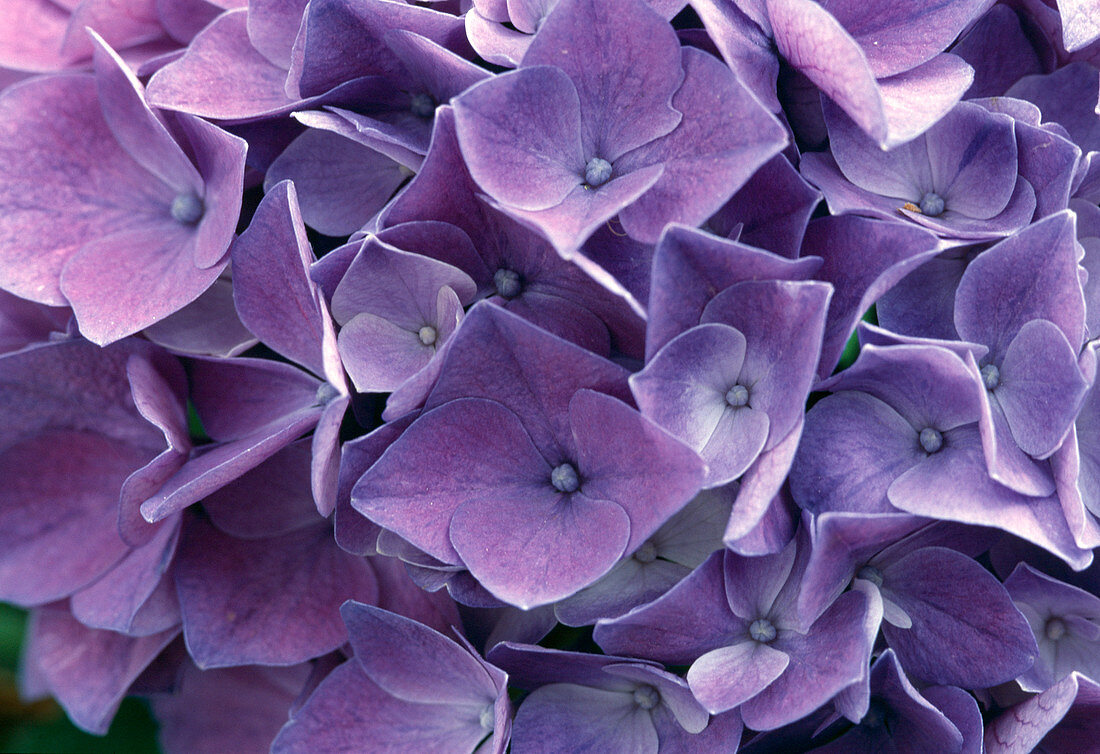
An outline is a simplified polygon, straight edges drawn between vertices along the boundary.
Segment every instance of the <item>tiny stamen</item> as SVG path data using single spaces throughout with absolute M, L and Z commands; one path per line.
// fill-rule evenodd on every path
M 579 478 L 575 469 L 570 463 L 564 463 L 552 469 L 551 476 L 551 483 L 559 492 L 568 493 L 574 493 L 579 487 Z
M 327 382 L 320 385 L 317 390 L 315 396 L 315 405 L 322 406 L 326 405 L 332 400 L 339 395 L 339 390 L 334 386 Z
M 944 199 L 934 192 L 928 192 L 922 198 L 919 205 L 922 214 L 932 217 L 938 217 L 944 212 L 945 206 Z
M 423 93 L 419 93 L 412 96 L 410 102 L 410 111 L 415 115 L 422 118 L 431 118 L 434 114 L 436 107 L 436 103 L 430 94 Z
M 1065 623 L 1061 618 L 1056 617 L 1052 617 L 1045 622 L 1044 633 L 1047 639 L 1053 641 L 1057 641 L 1063 638 L 1067 632 L 1067 627 Z
M 877 568 L 870 566 L 865 566 L 859 570 L 856 577 L 873 583 L 877 587 L 881 587 L 883 583 L 883 575 Z
M 484 708 L 480 714 L 479 721 L 481 727 L 485 730 L 494 730 L 495 714 L 495 703 L 490 703 Z
M 170 212 L 174 220 L 185 225 L 194 225 L 202 219 L 205 209 L 202 199 L 193 193 L 188 192 L 177 195 L 171 203 Z
M 635 689 L 633 693 L 633 699 L 636 705 L 644 710 L 650 710 L 656 707 L 660 703 L 661 699 L 660 694 L 655 687 L 648 685 L 642 685 Z
M 932 454 L 937 452 L 942 448 L 943 442 L 942 434 L 934 428 L 929 427 L 924 429 L 920 432 L 919 439 L 920 444 L 926 453 Z
M 986 388 L 991 391 L 998 387 L 999 383 L 999 370 L 994 364 L 989 364 L 981 368 L 981 375 Z
M 522 282 L 519 274 L 511 269 L 505 268 L 501 268 L 496 271 L 493 279 L 497 292 L 502 298 L 509 299 L 514 298 L 520 294 L 522 290 Z
M 588 161 L 585 170 L 585 180 L 588 187 L 595 188 L 600 186 L 607 182 L 611 177 L 612 171 L 612 165 L 606 160 L 596 157 Z
M 727 392 L 725 398 L 728 405 L 734 408 L 738 408 L 746 406 L 749 400 L 749 392 L 747 388 L 740 384 L 734 384 Z
M 777 635 L 777 631 L 774 625 L 767 619 L 762 618 L 753 621 L 749 628 L 749 634 L 752 639 L 758 642 L 764 643 L 768 643 L 774 640 Z
M 426 324 L 418 330 L 418 337 L 421 343 L 425 346 L 430 346 L 436 343 L 437 337 L 437 332 L 435 328 Z

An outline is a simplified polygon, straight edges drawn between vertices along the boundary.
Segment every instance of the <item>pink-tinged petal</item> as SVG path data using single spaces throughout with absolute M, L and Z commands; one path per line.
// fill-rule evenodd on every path
M 947 451 L 930 455 L 892 483 L 888 491 L 890 502 L 896 507 L 916 515 L 993 527 L 1009 532 L 1044 548 L 1077 567 L 1084 567 L 1091 560 L 1091 553 L 1077 546 L 1056 497 L 1033 497 L 1022 495 L 993 481 L 985 472 L 985 462 L 976 428 L 964 427 L 953 431 Z
M 241 322 L 234 305 L 231 279 L 222 276 L 195 300 L 178 311 L 144 329 L 142 334 L 153 342 L 167 349 L 189 355 L 224 357 L 237 356 L 259 341 Z
M 202 198 L 204 213 L 195 233 L 194 264 L 205 269 L 223 262 L 234 238 L 241 208 L 247 145 L 245 141 L 201 119 L 181 114 L 177 120 L 181 129 L 188 138 L 195 155 L 199 171 L 205 183 L 205 192 Z
M 463 32 L 463 20 L 457 16 L 428 8 L 384 0 L 320 0 L 311 2 L 296 45 L 301 49 L 302 61 L 295 60 L 291 67 L 289 84 L 297 83 L 303 95 L 320 94 L 342 83 L 359 77 L 382 75 L 400 75 L 403 69 L 400 59 L 383 41 L 387 32 L 397 29 L 410 30 L 459 54 L 471 52 Z
M 198 452 L 151 496 L 141 504 L 141 515 L 149 522 L 159 521 L 200 500 L 263 462 L 292 441 L 315 427 L 322 412 L 318 406 L 309 406 L 279 416 L 252 434 L 229 442 L 206 446 Z
M 532 39 L 531 35 L 509 29 L 498 22 L 485 17 L 476 6 L 465 13 L 465 27 L 470 44 L 480 57 L 491 63 L 508 68 L 518 67 Z
M 423 414 L 395 441 L 353 488 L 352 505 L 360 512 L 440 560 L 451 563 L 462 562 L 447 533 L 455 510 L 471 501 L 485 499 L 493 505 L 506 500 L 526 500 L 535 489 L 556 492 L 549 482 L 550 469 L 516 416 L 495 401 L 471 398 L 454 400 Z M 479 444 L 471 446 L 469 439 L 472 430 L 480 437 Z
M 532 484 L 527 490 L 493 499 L 484 496 L 465 501 L 455 512 L 450 524 L 450 537 L 455 549 L 474 577 L 498 598 L 525 609 L 559 600 L 594 582 L 606 573 L 623 554 L 630 536 L 631 524 L 629 517 L 618 503 L 591 497 L 581 492 L 566 496 L 559 493 L 550 485 L 548 469 L 541 488 Z
M 577 448 L 577 465 L 581 478 L 581 492 L 592 499 L 611 500 L 623 507 L 630 519 L 630 536 L 626 550 L 631 551 L 640 545 L 698 492 L 702 483 L 703 466 L 694 452 L 616 398 L 583 388 L 569 402 L 569 418 Z
M 1066 211 L 1041 220 L 976 257 L 966 269 L 956 294 L 955 327 L 964 339 L 988 345 L 994 357 L 1005 353 L 1007 346 L 1024 324 L 1033 319 L 1046 319 L 1060 327 L 1073 347 L 1081 344 L 1084 332 L 1084 300 L 1079 281 L 1075 237 L 1075 218 L 1072 212 Z
M 362 313 L 352 318 L 340 331 L 338 340 L 341 355 L 348 372 L 358 392 L 391 392 L 427 365 L 436 353 L 435 345 L 427 346 L 422 343 L 417 332 L 406 329 L 384 318 L 368 313 Z
M 962 734 L 963 744 L 960 754 L 981 754 L 984 750 L 982 740 L 984 733 L 984 722 L 976 701 L 972 696 L 960 688 L 947 686 L 933 686 L 922 690 L 921 695 L 938 709 L 956 728 Z
M 761 453 L 742 477 L 734 506 L 729 517 L 723 539 L 729 549 L 744 555 L 765 554 L 755 550 L 751 552 L 745 549 L 767 543 L 768 548 L 785 546 L 793 530 L 794 523 L 785 509 L 789 506 L 793 510 L 793 500 L 783 488 L 801 439 L 804 422 L 800 420 L 795 428 L 772 449 Z M 768 549 L 769 554 L 778 550 Z
M 58 600 L 95 580 L 130 550 L 120 536 L 117 527 L 119 491 L 128 474 L 149 460 L 148 452 L 100 434 L 60 430 L 46 431 L 5 449 L 0 455 L 0 475 L 5 481 L 0 491 L 0 534 L 0 581 L 3 599 L 25 606 Z
M 1016 182 L 1017 162 L 1017 148 L 1012 119 L 969 103 L 960 103 L 949 111 L 925 135 L 923 140 L 931 170 L 931 188 L 935 188 L 951 209 L 976 219 L 990 219 L 1003 211 L 1011 199 Z
M 830 0 L 826 5 L 830 12 L 863 49 L 876 77 L 886 77 L 909 70 L 930 59 L 948 47 L 990 4 L 989 0 L 941 0 L 917 6 L 887 2 L 869 4 L 855 0 Z
M 509 207 L 524 210 L 544 210 L 558 205 L 583 184 L 587 160 L 597 155 L 585 156 L 581 140 L 581 113 L 574 84 L 562 70 L 547 66 L 537 66 L 503 74 L 476 85 L 454 101 L 455 126 L 462 152 L 473 179 L 491 196 Z
M 318 395 L 323 383 L 297 367 L 272 360 L 237 358 L 231 359 L 198 358 L 191 362 L 192 399 L 208 436 L 220 442 L 246 438 L 293 413 L 321 406 Z
M 793 461 L 790 481 L 793 498 L 801 507 L 814 513 L 837 511 L 885 513 L 893 510 L 887 498 L 887 490 L 898 476 L 918 463 L 925 455 L 918 442 L 916 430 L 895 410 L 880 400 L 863 392 L 845 391 L 828 396 L 815 405 L 808 414 L 799 450 Z
M 579 99 L 582 160 L 598 157 L 614 164 L 626 152 L 673 131 L 681 122 L 680 108 L 673 97 L 685 76 L 680 65 L 681 48 L 676 34 L 668 23 L 642 0 L 559 0 L 536 35 L 522 61 L 523 66 L 553 66 L 563 71 L 575 86 Z M 636 45 L 638 39 L 646 39 L 646 45 Z
M 720 647 L 705 654 L 693 663 L 687 673 L 687 679 L 695 696 L 710 713 L 715 714 L 727 711 L 744 703 L 758 694 L 771 684 L 785 672 L 790 662 L 788 655 L 769 646 L 749 639 L 746 631 L 744 640 L 729 646 Z
M 777 598 L 790 579 L 798 553 L 796 544 L 791 542 L 781 552 L 762 557 L 742 557 L 730 552 L 724 553 L 725 599 L 730 610 L 747 624 L 774 612 Z
M 1023 326 L 1007 348 L 1000 370 L 1000 384 L 993 393 L 1004 412 L 1016 444 L 1026 453 L 1038 459 L 1049 457 L 1060 446 L 1073 423 L 1089 385 L 1078 367 L 1075 351 L 1059 328 L 1047 320 L 1032 320 Z
M 672 339 L 653 356 L 644 369 L 629 378 L 632 393 L 643 414 L 697 451 L 701 450 L 711 440 L 725 413 L 733 410 L 726 401 L 726 394 L 737 381 L 745 356 L 745 338 L 739 330 L 721 323 L 708 323 L 693 328 Z M 715 470 L 708 470 L 708 487 L 715 478 Z
M 780 105 L 776 94 L 780 63 L 771 41 L 760 25 L 748 15 L 743 3 L 724 2 L 720 0 L 692 0 L 691 5 L 702 21 L 706 30 L 725 61 L 738 77 L 771 112 L 780 112 Z
M 204 521 L 194 520 L 185 531 L 176 560 L 175 577 L 183 615 L 184 636 L 195 663 L 204 668 L 248 664 L 292 665 L 329 652 L 346 642 L 346 633 L 338 608 L 348 597 L 373 602 L 377 597 L 377 584 L 369 562 L 340 550 L 332 540 L 331 529 L 325 524 L 258 541 L 229 538 Z
M 883 101 L 868 61 L 860 46 L 828 11 L 810 0 L 768 0 L 766 6 L 778 51 L 789 64 L 804 74 L 847 113 L 865 133 L 882 145 L 889 139 L 889 129 Z
M 401 29 L 391 29 L 383 36 L 387 45 L 402 62 L 412 80 L 426 89 L 436 103 L 444 103 L 476 83 L 491 76 L 487 71 L 432 40 L 412 31 Z
M 515 717 L 512 739 L 514 750 L 543 754 L 570 751 L 597 751 L 609 754 L 657 754 L 659 741 L 650 712 L 637 704 L 631 691 L 613 691 L 568 683 L 541 686 L 524 699 Z
M 338 366 L 327 363 L 325 341 L 336 341 L 333 325 L 316 285 L 309 277 L 309 270 L 314 258 L 297 205 L 297 195 L 293 183 L 284 180 L 270 190 L 257 210 L 249 227 L 234 244 L 232 251 L 234 298 L 242 322 L 266 344 L 282 355 L 340 384 L 343 380 Z
M 362 750 L 365 742 L 370 742 L 371 751 L 380 754 L 402 754 L 413 751 L 429 754 L 445 754 L 456 751 L 472 751 L 488 732 L 478 724 L 481 710 L 410 702 L 392 696 L 370 681 L 356 661 L 352 658 L 340 666 L 327 677 L 283 728 L 270 747 L 277 754 L 305 754 L 318 751 L 350 754 Z
M 823 338 L 822 355 L 817 374 L 823 379 L 833 371 L 862 314 L 879 298 L 910 272 L 935 256 L 938 250 L 935 237 L 925 231 L 893 222 L 882 222 L 853 215 L 843 215 L 820 219 L 810 224 L 806 232 L 802 254 L 822 257 L 825 261 L 817 278 L 831 283 L 834 288 Z M 873 254 L 860 253 L 869 248 L 875 249 Z
M 340 609 L 356 659 L 368 678 L 388 693 L 404 701 L 459 706 L 474 706 L 492 703 L 497 694 L 495 683 L 483 662 L 454 640 L 414 620 L 371 605 L 348 601 Z M 432 670 L 430 677 L 409 670 L 429 663 Z
M 91 32 L 94 49 L 95 76 L 101 109 L 109 128 L 121 147 L 141 166 L 180 193 L 188 192 L 197 195 L 202 191 L 202 181 L 198 172 L 163 124 L 145 101 L 143 86 L 117 54 L 96 32 Z
M 247 9 L 239 9 L 221 15 L 194 39 L 183 57 L 163 67 L 153 75 L 147 88 L 149 102 L 157 107 L 185 112 L 204 117 L 226 120 L 251 118 L 287 110 L 295 104 L 283 91 L 287 72 L 273 64 L 251 45 L 246 26 Z M 193 82 L 203 80 L 204 86 L 196 87 Z
M 340 459 L 340 429 L 351 400 L 351 395 L 338 395 L 326 404 L 314 430 L 311 446 L 312 460 L 310 475 L 310 484 L 317 511 L 326 518 L 333 513 L 335 507 Z
M 798 280 L 809 278 L 819 269 L 821 262 L 818 258 L 791 260 L 692 228 L 673 223 L 663 233 L 654 256 L 652 281 L 648 305 L 649 319 L 646 334 L 646 354 L 649 359 L 672 338 L 698 324 L 706 305 L 720 291 L 738 282 L 763 279 Z
M 594 639 L 605 652 L 652 659 L 671 664 L 690 664 L 707 652 L 728 645 L 731 636 L 747 633 L 748 624 L 731 612 L 725 594 L 723 552 L 715 552 L 698 568 L 659 599 L 616 619 L 599 621 L 594 632 Z
M 265 190 L 270 191 L 278 181 L 292 180 L 301 197 L 301 213 L 305 222 L 319 232 L 332 236 L 348 235 L 362 227 L 382 207 L 408 175 L 407 169 L 380 153 L 343 136 L 325 130 L 309 129 L 291 143 L 271 165 L 265 178 Z
M 1055 492 L 1056 483 L 1049 465 L 1031 458 L 1021 449 L 1012 436 L 1012 432 L 1000 402 L 994 398 L 983 402 L 979 426 L 989 475 L 995 481 L 1025 495 L 1046 496 Z
M 878 81 L 877 85 L 882 104 L 888 135 L 881 143 L 888 149 L 905 143 L 926 131 L 956 104 L 971 85 L 974 75 L 973 69 L 958 56 L 944 53 L 913 69 Z
M 884 621 L 883 628 L 886 639 L 909 674 L 926 682 L 973 688 L 991 687 L 1015 678 L 1032 666 L 1038 656 L 1038 650 L 1029 625 L 996 578 L 967 555 L 943 547 L 924 547 L 882 567 L 883 596 L 910 617 L 912 626 L 902 629 Z
M 250 0 L 247 24 L 247 31 L 253 47 L 279 68 L 289 69 L 291 65 L 291 51 L 303 19 L 308 0 Z
M 0 354 L 10 353 L 32 344 L 49 341 L 51 333 L 64 333 L 72 312 L 66 307 L 51 307 L 36 303 L 0 290 Z
M 1058 7 L 1061 17 L 1063 32 L 1063 45 L 1068 52 L 1074 52 L 1087 46 L 1100 37 L 1100 13 L 1095 5 L 1084 0 L 1058 0 Z
M 578 185 L 557 205 L 548 209 L 531 211 L 519 209 L 500 203 L 491 203 L 494 208 L 504 212 L 542 234 L 565 259 L 580 262 L 579 247 L 603 225 L 646 193 L 659 179 L 663 171 L 663 165 L 650 165 L 616 178 L 594 190 L 585 185 Z
M 786 130 L 721 63 L 708 54 L 686 46 L 683 51 L 684 82 L 673 98 L 672 105 L 684 114 L 684 120 L 668 135 L 644 144 L 615 162 L 614 169 L 629 172 L 651 165 L 661 164 L 665 167 L 661 177 L 648 192 L 621 213 L 623 228 L 635 239 L 656 244 L 667 222 L 678 222 L 694 226 L 706 220 L 746 182 L 758 168 L 779 152 L 788 142 Z
M 319 519 L 312 501 L 307 480 L 311 461 L 310 442 L 303 440 L 289 445 L 272 456 L 268 461 L 241 475 L 204 499 L 203 508 L 216 528 L 238 539 L 256 539 L 279 536 L 317 523 Z
M 224 264 L 201 270 L 191 262 L 196 241 L 178 224 L 168 220 L 89 241 L 65 263 L 60 280 L 62 292 L 71 304 L 83 335 L 100 346 L 111 343 L 146 327 L 181 309 L 200 295 L 218 278 Z
M 68 67 L 72 62 L 70 56 L 62 54 L 60 43 L 69 24 L 70 15 L 64 7 L 50 0 L 9 0 L 4 7 L 5 21 L 0 28 L 0 68 L 11 68 L 22 71 L 39 72 L 55 71 Z
M 105 734 L 118 707 L 131 685 L 164 648 L 179 634 L 179 628 L 172 628 L 150 636 L 134 638 L 112 631 L 90 629 L 77 622 L 66 610 L 50 607 L 34 613 L 29 626 L 25 662 L 34 668 L 33 672 L 58 699 L 74 723 L 86 731 L 99 735 Z
M 863 678 L 877 631 L 866 631 L 867 614 L 872 610 L 871 600 L 860 591 L 843 593 L 805 634 L 782 630 L 773 647 L 791 658 L 789 667 L 777 680 L 742 706 L 741 712 L 745 725 L 755 730 L 772 730 L 805 716 L 839 692 Z
M 0 161 L 7 166 L 0 194 L 0 286 L 27 299 L 55 305 L 68 303 L 60 288 L 61 271 L 67 261 L 89 241 L 112 233 L 137 232 L 152 221 L 167 229 L 174 224 L 185 238 L 184 227 L 173 222 L 168 209 L 175 195 L 169 187 L 154 179 L 121 148 L 101 115 L 93 77 L 86 75 L 68 75 L 28 80 L 0 94 Z
M 812 281 L 754 281 L 737 284 L 718 294 L 705 308 L 701 318 L 701 322 L 720 322 L 731 326 L 746 334 L 745 361 L 740 370 L 739 383 L 748 387 L 748 406 L 766 413 L 769 419 L 769 431 L 765 451 L 774 448 L 802 418 L 804 401 L 815 379 L 826 315 L 833 289 L 829 284 Z
M 156 0 L 81 0 L 73 9 L 67 33 L 62 43 L 63 52 L 71 58 L 85 58 L 93 54 L 93 44 L 86 30 L 92 29 L 102 34 L 108 44 L 118 50 L 162 38 L 165 34 L 156 11 Z
M 142 636 L 160 632 L 180 622 L 178 607 L 174 603 L 167 613 L 167 620 L 159 620 L 150 628 L 138 624 L 139 612 L 151 599 L 163 580 L 175 554 L 179 531 L 178 521 L 160 528 L 149 542 L 131 551 L 97 582 L 73 595 L 71 605 L 73 616 L 87 627 L 115 631 L 133 636 Z M 173 593 L 171 603 L 177 602 Z
M 1074 672 L 1047 690 L 1016 705 L 990 722 L 985 731 L 985 751 L 991 754 L 1025 754 L 1036 751 L 1041 741 L 1071 712 L 1080 692 L 1085 691 L 1086 698 L 1096 696 L 1095 684 L 1084 676 Z M 1079 739 L 1073 743 L 1095 742 L 1094 732 L 1085 726 L 1088 738 Z M 1077 749 L 1080 754 L 1086 754 L 1087 748 Z M 1070 753 L 1073 749 L 1053 749 Z M 1086 691 L 1082 687 L 1087 683 L 1091 687 Z M 1089 721 L 1081 720 L 1086 726 Z
M 412 619 L 441 632 L 449 632 L 453 626 L 462 625 L 456 604 L 448 595 L 446 589 L 429 593 L 413 582 L 406 565 L 396 558 L 376 557 L 371 560 L 379 585 L 378 607 Z
M 152 703 L 159 730 L 159 739 L 166 750 L 203 754 L 223 754 L 228 750 L 239 752 L 266 751 L 286 721 L 288 713 L 309 677 L 311 664 L 286 667 L 251 666 L 202 671 L 189 664 L 183 670 L 175 694 L 155 696 Z

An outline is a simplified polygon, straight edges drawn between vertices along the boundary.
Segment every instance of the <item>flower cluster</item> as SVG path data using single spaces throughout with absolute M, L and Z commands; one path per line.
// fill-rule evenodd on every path
M 32 611 L 20 682 L 27 697 L 54 695 L 79 727 L 103 733 L 126 694 L 149 698 L 167 752 L 872 752 L 1093 751 L 1100 722 L 1100 386 L 1100 7 L 1086 0 L 78 0 L 5 0 L 0 13 L 0 548 L 0 599 Z

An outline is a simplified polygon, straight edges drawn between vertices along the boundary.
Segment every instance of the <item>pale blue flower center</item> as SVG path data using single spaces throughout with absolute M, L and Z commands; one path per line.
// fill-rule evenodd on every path
M 419 93 L 412 96 L 410 102 L 410 111 L 415 115 L 422 118 L 429 118 L 434 115 L 436 104 L 434 100 L 429 94 L 423 93 Z
M 587 185 L 594 188 L 602 185 L 610 179 L 612 174 L 612 165 L 606 160 L 596 157 L 588 161 L 585 171 L 585 180 Z
M 317 390 L 315 396 L 315 405 L 323 406 L 328 404 L 334 398 L 339 395 L 339 390 L 327 382 L 320 385 Z
M 924 429 L 920 432 L 919 439 L 920 444 L 924 451 L 930 454 L 935 453 L 941 449 L 943 444 L 943 436 L 938 430 L 929 427 Z
M 633 555 L 633 559 L 641 563 L 651 563 L 657 558 L 657 546 L 650 540 L 645 540 Z
M 776 639 L 777 631 L 773 624 L 765 618 L 761 618 L 752 622 L 749 627 L 749 635 L 755 641 L 763 643 L 768 643 Z
M 1044 633 L 1047 639 L 1051 641 L 1057 641 L 1063 638 L 1067 632 L 1067 628 L 1065 622 L 1060 618 L 1056 617 L 1052 617 L 1045 622 Z
M 564 463 L 552 469 L 551 476 L 551 483 L 559 492 L 568 493 L 573 493 L 579 488 L 579 478 L 575 469 L 570 463 Z
M 998 387 L 1000 377 L 999 370 L 994 364 L 988 364 L 981 369 L 981 374 L 983 382 L 987 390 L 993 390 Z
M 486 730 L 494 730 L 495 714 L 495 703 L 490 703 L 484 708 L 480 714 L 479 722 L 481 727 Z
M 649 685 L 642 685 L 635 689 L 633 693 L 633 699 L 636 705 L 644 710 L 650 710 L 656 707 L 660 702 L 661 698 L 657 689 Z
M 746 406 L 749 400 L 749 391 L 745 386 L 738 384 L 734 384 L 727 392 L 725 398 L 728 405 L 734 408 L 738 408 Z
M 877 587 L 881 587 L 883 583 L 883 575 L 877 568 L 870 566 L 864 566 L 857 574 L 857 578 L 871 582 Z
M 177 195 L 171 203 L 170 212 L 174 220 L 185 225 L 194 225 L 202 219 L 205 209 L 202 199 L 193 193 L 188 192 Z
M 928 192 L 922 198 L 919 205 L 922 214 L 933 217 L 939 217 L 944 211 L 945 207 L 945 203 L 943 198 L 934 192 Z
M 514 298 L 520 294 L 522 287 L 520 276 L 517 272 L 506 268 L 501 268 L 496 271 L 493 279 L 498 295 L 506 299 Z
M 435 328 L 429 325 L 425 325 L 418 330 L 418 337 L 421 343 L 425 346 L 430 346 L 436 343 L 437 337 L 437 332 Z

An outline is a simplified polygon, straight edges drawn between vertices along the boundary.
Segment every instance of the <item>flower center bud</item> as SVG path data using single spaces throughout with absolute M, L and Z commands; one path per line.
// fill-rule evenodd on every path
M 734 384 L 727 392 L 725 398 L 728 405 L 734 408 L 739 408 L 747 405 L 749 398 L 749 392 L 747 388 L 740 384 Z
M 877 587 L 881 587 L 883 583 L 883 575 L 877 568 L 870 566 L 864 566 L 857 574 L 857 578 L 871 582 Z
M 749 627 L 749 634 L 752 639 L 758 642 L 765 643 L 769 643 L 776 638 L 777 632 L 773 624 L 767 619 L 761 618 L 752 622 Z
M 495 703 L 490 703 L 484 708 L 480 714 L 479 721 L 481 727 L 485 730 L 494 730 L 495 714 Z
M 994 364 L 989 364 L 981 368 L 981 374 L 983 382 L 986 388 L 991 391 L 995 389 L 999 384 L 999 370 Z
M 551 483 L 559 492 L 566 493 L 573 493 L 579 488 L 579 479 L 575 468 L 569 463 L 564 463 L 552 469 L 551 476 Z
M 933 217 L 938 217 L 944 212 L 945 206 L 944 199 L 934 192 L 928 192 L 922 198 L 919 205 L 922 214 Z
M 185 225 L 194 225 L 202 219 L 205 209 L 202 199 L 193 193 L 188 192 L 177 195 L 171 203 L 170 212 L 174 220 Z
M 501 268 L 496 271 L 493 279 L 497 292 L 502 298 L 509 299 L 514 298 L 519 295 L 522 289 L 522 284 L 519 274 L 511 269 Z
M 415 115 L 422 118 L 431 118 L 435 113 L 436 103 L 430 94 L 423 93 L 419 93 L 412 96 L 410 102 L 410 111 Z
M 317 390 L 315 396 L 315 405 L 322 406 L 326 405 L 333 399 L 339 395 L 338 389 L 327 382 L 320 385 Z
M 660 702 L 661 698 L 659 692 L 655 687 L 648 685 L 642 685 L 635 689 L 633 693 L 633 699 L 636 705 L 644 710 L 650 710 L 656 707 Z
M 1052 617 L 1045 622 L 1044 633 L 1047 639 L 1053 641 L 1057 641 L 1063 638 L 1067 632 L 1067 628 L 1065 622 L 1060 618 L 1056 617 Z
M 436 343 L 437 337 L 437 332 L 435 328 L 426 324 L 418 330 L 418 337 L 421 343 L 425 346 L 430 346 Z
M 657 546 L 650 540 L 646 540 L 633 554 L 633 559 L 641 563 L 651 563 L 657 558 Z
M 943 438 L 941 433 L 933 428 L 929 427 L 924 429 L 920 432 L 919 439 L 920 444 L 926 453 L 930 454 L 935 453 L 941 449 L 943 444 Z
M 607 161 L 601 158 L 596 157 L 588 161 L 585 170 L 585 177 L 586 185 L 593 188 L 599 187 L 605 183 L 611 178 L 612 170 L 612 165 Z

